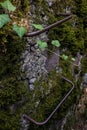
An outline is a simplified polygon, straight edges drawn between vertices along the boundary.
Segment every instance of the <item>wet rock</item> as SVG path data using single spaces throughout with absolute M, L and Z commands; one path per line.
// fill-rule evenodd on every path
M 20 130 L 28 130 L 29 126 L 29 123 L 22 117 L 20 122 L 21 126 Z
M 31 78 L 33 79 L 30 79 L 29 83 L 30 81 L 30 85 L 31 84 L 35 82 L 36 80 L 36 78 Z
M 35 86 L 32 84 L 30 84 L 29 87 L 31 91 L 35 89 Z
M 58 49 L 54 51 L 54 54 L 53 52 L 49 58 L 47 58 L 46 63 L 46 68 L 48 71 L 52 70 L 58 66 L 59 60 L 59 50 Z
M 47 1 L 49 6 L 51 7 L 53 5 L 53 1 L 55 0 L 45 0 Z

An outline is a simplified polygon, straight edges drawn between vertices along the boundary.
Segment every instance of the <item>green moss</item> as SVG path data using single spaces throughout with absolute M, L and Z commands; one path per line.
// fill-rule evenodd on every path
M 39 102 L 38 106 L 33 108 L 33 107 L 29 106 L 30 110 L 33 109 L 31 115 L 31 112 L 27 111 L 31 117 L 38 121 L 42 121 L 46 119 L 54 109 L 64 96 L 71 88 L 72 86 L 64 80 L 61 78 L 61 74 L 68 78 L 69 79 L 73 82 L 74 82 L 74 80 L 72 76 L 71 67 L 71 63 L 69 61 L 65 61 L 61 59 L 60 62 L 60 67 L 62 68 L 63 72 L 60 74 L 56 73 L 56 71 L 55 70 L 49 73 L 47 77 L 45 79 L 42 77 L 37 81 L 35 83 L 35 90 L 33 91 L 34 95 L 34 98 L 32 102 L 31 100 L 32 106 L 33 106 L 33 103 L 35 107 L 35 102 Z M 68 98 L 58 111 L 59 112 L 56 112 L 52 118 L 48 123 L 46 126 L 42 127 L 37 127 L 37 130 L 42 130 L 42 129 L 46 130 L 50 127 L 48 126 L 53 123 L 56 118 L 57 120 L 63 118 L 69 110 L 71 106 L 75 103 L 76 103 L 77 96 L 79 92 L 79 86 L 81 83 L 81 78 L 80 80 L 77 85 L 76 83 L 75 85 L 75 89 L 74 91 Z M 32 125 L 31 123 L 30 128 L 35 129 L 36 129 L 36 125 Z M 34 112 L 35 109 L 35 114 Z
M 26 40 L 25 38 L 21 39 L 13 33 L 12 28 L 12 27 L 11 23 L 8 24 L 4 26 L 4 27 L 0 29 L 0 129 L 3 130 L 19 130 L 20 128 L 20 121 L 21 117 L 24 112 L 24 108 L 22 106 L 20 102 L 24 101 L 25 98 L 29 99 L 28 98 L 28 91 L 26 86 L 27 86 L 25 82 L 23 81 L 21 81 L 21 76 L 24 74 L 22 74 L 20 69 L 21 67 L 21 62 L 20 57 L 22 53 L 23 52 L 26 45 Z M 28 6 L 28 0 L 26 0 L 26 3 L 23 3 L 23 1 L 17 2 L 19 1 L 15 0 L 12 0 L 12 3 L 15 5 L 17 5 L 18 9 L 15 11 L 13 15 L 17 17 L 19 16 L 20 19 L 24 17 L 28 10 L 26 10 Z M 22 2 L 22 5 L 21 4 L 20 2 Z M 21 107 L 21 108 L 19 107 L 20 105 Z M 3 9 L 2 12 L 3 14 Z M 19 106 L 18 104 L 19 102 Z M 18 6 L 17 4 L 18 3 Z M 23 15 L 20 15 L 21 14 Z
M 43 0 L 39 1 L 38 1 L 34 3 L 34 4 L 36 8 L 35 12 L 36 16 L 34 20 L 35 22 L 35 23 L 39 24 L 37 23 L 44 24 L 48 24 L 46 23 L 50 24 L 58 20 L 57 19 L 55 16 L 54 12 L 50 11 L 50 9 L 48 3 L 47 4 L 46 0 L 41 1 Z M 46 21 L 42 18 L 45 16 L 47 17 L 48 21 Z M 38 11 L 37 9 L 38 7 Z
M 27 90 L 24 84 L 22 84 L 24 83 L 19 81 L 19 83 L 17 79 L 14 75 L 14 77 L 10 76 L 12 77 L 8 76 L 10 77 L 5 77 L 4 81 L 3 79 L 2 82 L 2 87 L 0 91 L 0 104 L 1 108 L 5 108 L 8 107 L 8 106 L 13 104 L 19 101 L 24 100 L 22 99 L 26 96 L 26 92 Z
M 86 56 L 82 59 L 81 64 L 82 62 L 82 75 L 84 75 L 84 73 L 87 73 L 87 56 Z
M 83 116 L 84 120 L 87 120 L 87 103 L 84 111 L 84 112 L 82 116 Z
M 32 101 L 29 103 L 33 105 L 29 105 L 28 103 L 28 108 L 31 108 L 29 109 L 28 109 L 27 114 L 31 116 L 34 119 L 38 121 L 44 121 L 51 113 L 57 105 L 62 99 L 67 92 L 71 89 L 71 85 L 61 78 L 61 73 L 60 75 L 58 74 L 54 71 L 52 72 L 50 72 L 46 78 L 47 79 L 43 79 L 43 77 L 39 79 L 39 80 L 35 82 L 35 90 L 33 91 L 34 95 L 34 97 Z M 72 94 L 59 110 L 60 111 L 56 112 L 52 118 L 44 128 L 44 130 L 48 130 L 46 129 L 50 127 L 48 126 L 53 123 L 52 122 L 56 119 L 60 119 L 63 118 L 70 108 L 71 105 L 76 102 L 76 96 L 78 92 L 78 87 L 77 87 Z M 36 129 L 36 125 L 31 124 L 30 128 L 34 129 L 32 130 Z M 70 77 L 70 73 L 66 72 L 68 73 L 65 75 L 69 77 L 69 79 L 73 80 L 72 76 Z M 43 128 L 44 127 L 37 127 L 37 130 L 42 130 Z M 39 104 L 38 103 L 37 107 L 35 107 L 35 102 L 37 105 L 37 101 Z M 32 113 L 31 115 L 31 111 L 32 109 Z
M 7 43 L 5 46 L 6 50 L 6 52 L 0 52 L 0 84 L 0 116 L 0 129 L 2 130 L 6 129 L 10 130 L 10 129 L 14 130 L 18 130 L 20 128 L 18 127 L 20 118 L 19 115 L 22 116 L 23 112 L 23 111 L 22 107 L 21 110 L 22 112 L 19 111 L 19 107 L 16 108 L 16 110 L 15 115 L 13 111 L 11 115 L 10 113 L 11 113 L 10 107 L 13 105 L 15 106 L 18 102 L 23 101 L 26 96 L 27 98 L 27 90 L 26 85 L 23 80 L 22 82 L 21 79 L 21 74 L 22 76 L 20 69 L 21 65 L 20 61 L 20 57 L 26 43 L 27 42 L 21 41 L 18 37 L 14 36 L 12 38 L 10 34 L 9 36 L 6 37 Z M 3 125 L 4 124 L 6 125 Z
M 5 111 L 1 110 L 0 111 L 0 129 L 3 130 L 19 130 L 20 128 L 20 121 L 19 123 L 20 116 L 19 116 L 16 114 L 11 114 Z
M 21 5 L 22 13 L 25 14 L 23 13 L 27 14 L 29 10 L 28 0 L 23 1 L 25 0 L 21 0 Z

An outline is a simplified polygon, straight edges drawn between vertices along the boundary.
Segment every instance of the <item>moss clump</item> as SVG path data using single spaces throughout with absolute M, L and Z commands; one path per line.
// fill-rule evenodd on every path
M 46 24 L 47 25 L 47 24 L 50 24 L 56 21 L 57 21 L 57 18 L 55 16 L 54 12 L 50 11 L 50 9 L 49 6 L 46 0 L 37 1 L 37 2 L 36 1 L 32 3 L 35 5 L 35 14 L 36 14 L 36 17 L 34 18 L 35 23 L 37 23 L 37 24 L 40 23 L 40 24 Z M 46 21 L 44 17 L 46 17 L 47 19 Z M 38 10 L 37 10 L 38 7 Z M 50 21 L 48 22 L 48 21 Z M 49 23 L 49 22 L 51 22 Z
M 60 75 L 55 72 L 57 71 L 52 71 L 54 72 L 50 72 L 46 78 L 47 79 L 43 79 L 43 77 L 39 79 L 39 80 L 35 82 L 35 90 L 33 91 L 34 95 L 34 97 L 30 104 L 32 104 L 32 105 L 27 107 L 30 108 L 30 111 L 28 108 L 27 114 L 31 116 L 34 119 L 38 121 L 44 121 L 51 113 L 57 105 L 62 99 L 67 92 L 71 89 L 71 85 L 65 81 L 65 80 L 61 78 L 61 73 Z M 48 123 L 48 124 L 43 127 L 37 127 L 37 130 L 42 130 L 44 127 L 44 130 L 46 130 L 50 127 L 48 126 L 53 123 L 53 121 L 57 119 L 57 120 L 63 118 L 70 108 L 70 107 L 74 102 L 75 104 L 76 98 L 76 96 L 78 92 L 78 88 L 76 88 L 72 94 L 63 105 L 59 110 L 59 111 L 55 113 L 55 114 L 52 118 Z M 31 122 L 30 128 L 34 129 L 32 130 L 36 129 L 36 125 L 33 125 Z M 69 73 L 65 75 L 68 75 L 69 79 L 73 80 L 72 75 L 70 78 L 70 73 Z M 32 110 L 33 108 L 32 113 L 31 115 L 31 108 Z M 35 104 L 36 102 L 36 106 L 35 108 Z M 33 106 L 34 103 L 34 107 L 31 106 Z
M 3 130 L 19 130 L 20 128 L 20 121 L 21 117 L 24 112 L 23 106 L 20 110 L 20 107 L 18 106 L 22 106 L 22 102 L 23 103 L 25 103 L 25 98 L 27 98 L 27 89 L 26 85 L 24 81 L 21 81 L 21 76 L 22 74 L 20 69 L 21 65 L 21 62 L 20 57 L 26 45 L 26 40 L 25 38 L 21 39 L 13 33 L 12 28 L 12 27 L 11 23 L 10 23 L 1 28 L 0 33 L 0 129 Z M 25 17 L 25 14 L 28 13 L 26 9 L 24 9 L 28 7 L 28 0 L 26 0 L 26 4 L 24 3 L 23 2 L 23 1 L 12 0 L 12 3 L 18 8 L 14 13 L 13 15 L 19 17 L 20 19 L 23 17 Z M 3 13 L 3 10 L 1 10 L 2 12 L 0 13 Z M 21 1 L 22 2 L 22 6 L 21 3 Z
M 8 112 L 1 110 L 0 111 L 0 129 L 3 130 L 19 130 L 20 129 L 20 125 L 18 124 L 20 124 L 19 119 L 21 117 L 16 114 L 12 114 Z
M 22 116 L 23 109 L 21 107 L 21 112 L 19 111 L 19 107 L 16 108 L 16 110 L 17 111 L 13 110 L 13 111 L 9 108 L 13 106 L 14 105 L 15 107 L 17 103 L 24 100 L 25 97 L 27 97 L 27 89 L 25 83 L 21 81 L 21 74 L 20 67 L 21 65 L 20 60 L 20 56 L 23 50 L 24 50 L 25 42 L 26 41 L 21 40 L 15 36 L 11 37 L 10 35 L 6 37 L 7 43 L 5 46 L 6 48 L 6 52 L 0 52 L 0 84 L 0 116 L 0 128 L 1 130 L 8 129 L 12 129 L 16 130 L 19 129 L 18 124 L 19 124 L 20 116 Z M 4 124 L 6 125 L 3 125 Z
M 84 56 L 81 62 L 82 64 L 82 75 L 83 77 L 84 73 L 87 73 L 87 56 Z
M 17 102 L 23 100 L 26 95 L 26 92 L 27 90 L 24 84 L 22 84 L 24 83 L 19 81 L 19 83 L 15 76 L 14 77 L 10 76 L 12 77 L 5 77 L 7 78 L 2 80 L 2 84 L 0 92 L 0 107 L 4 109 L 8 108 L 6 109 L 8 109 L 9 106 L 16 103 Z

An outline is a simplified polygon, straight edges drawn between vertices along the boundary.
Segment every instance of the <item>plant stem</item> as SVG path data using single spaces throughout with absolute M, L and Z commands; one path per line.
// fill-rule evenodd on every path
M 48 51 L 50 52 L 63 59 L 61 55 L 58 54 L 47 48 Z M 73 64 L 74 66 L 78 67 L 80 66 L 70 61 L 67 61 Z

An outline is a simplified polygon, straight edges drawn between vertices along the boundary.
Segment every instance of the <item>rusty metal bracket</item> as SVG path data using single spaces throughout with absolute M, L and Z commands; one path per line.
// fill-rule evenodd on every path
M 60 107 L 65 101 L 72 92 L 73 91 L 75 87 L 74 88 L 74 83 L 70 80 L 66 78 L 63 76 L 62 75 L 62 79 L 66 80 L 68 83 L 72 85 L 72 88 L 70 90 L 64 97 L 60 102 L 59 104 L 58 102 L 58 105 L 56 107 L 46 120 L 42 122 L 37 122 L 37 121 L 33 119 L 29 116 L 25 114 L 24 113 L 23 118 L 37 125 L 43 125 L 47 123 L 52 117 L 54 114 Z

